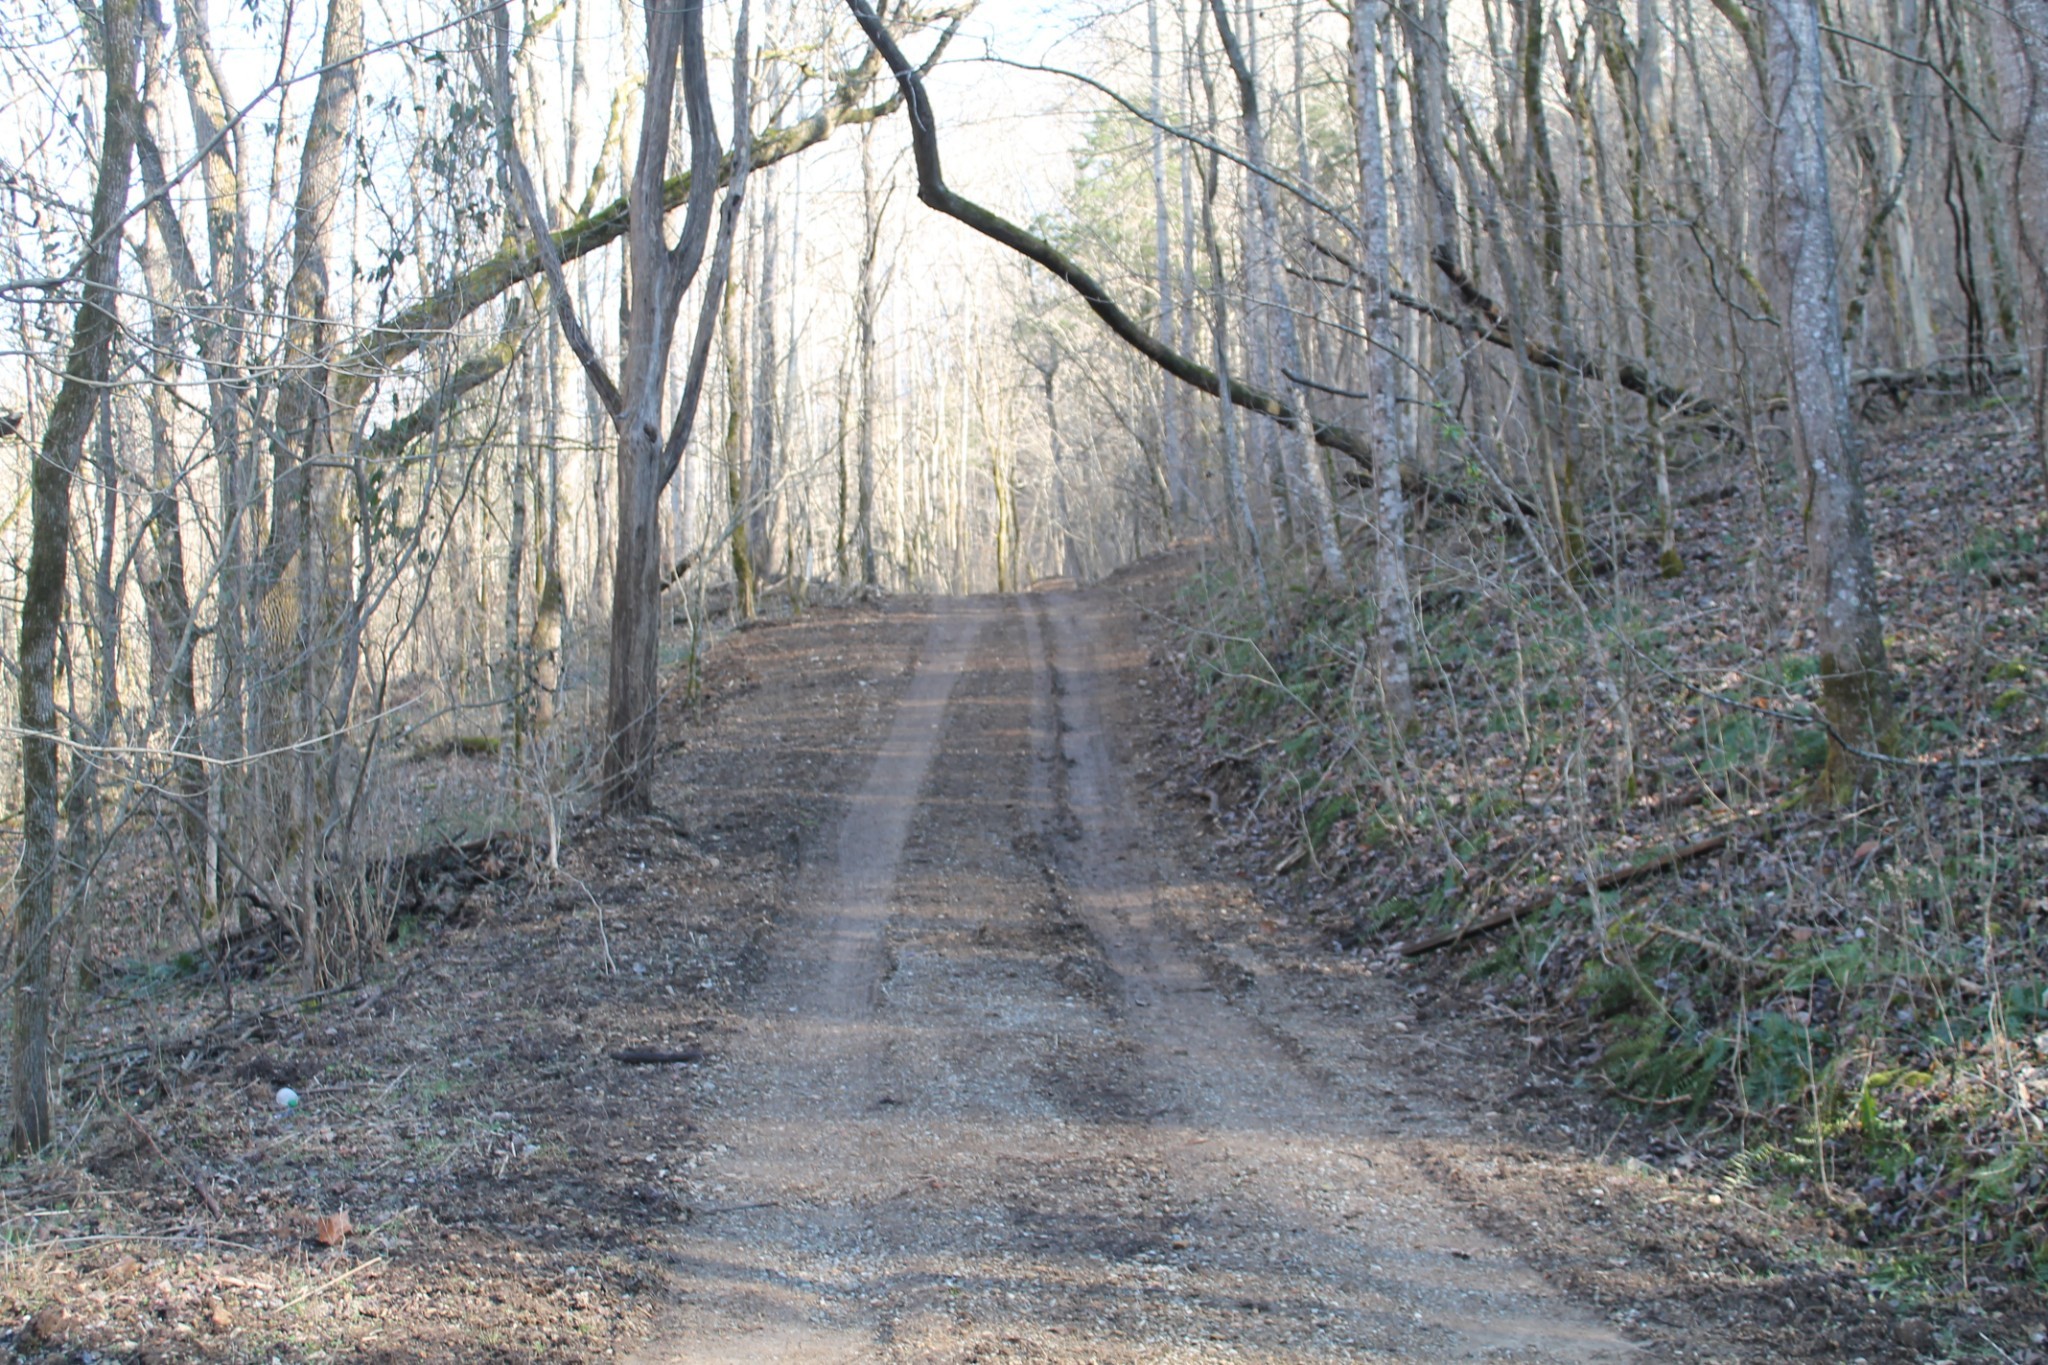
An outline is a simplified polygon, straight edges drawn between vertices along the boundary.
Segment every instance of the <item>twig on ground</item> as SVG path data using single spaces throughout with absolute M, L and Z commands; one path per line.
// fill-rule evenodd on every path
M 701 1217 L 709 1217 L 732 1213 L 782 1207 L 782 1202 L 777 1200 L 755 1202 L 705 1208 L 690 1207 L 686 1209 L 687 1218 L 692 1221 Z
M 617 975 L 618 968 L 610 948 L 604 913 L 601 904 L 583 881 L 570 873 L 558 870 L 558 874 L 581 890 L 595 911 L 606 975 Z
M 387 1258 L 379 1255 L 356 1265 L 319 1285 L 310 1288 L 281 1305 L 280 1311 L 287 1311 L 326 1291 L 339 1285 L 363 1270 L 383 1263 Z
M 1651 933 L 1679 940 L 1700 948 L 1727 961 L 1747 969 L 1753 969 L 1756 965 L 1754 960 L 1704 935 L 1662 924 L 1649 924 L 1648 928 Z
M 165 1154 L 155 1138 L 133 1113 L 124 1107 L 116 1106 L 135 1130 L 144 1140 L 160 1162 L 178 1172 L 196 1192 L 210 1213 L 217 1219 L 225 1216 L 216 1198 L 202 1180 L 180 1162 L 174 1161 Z

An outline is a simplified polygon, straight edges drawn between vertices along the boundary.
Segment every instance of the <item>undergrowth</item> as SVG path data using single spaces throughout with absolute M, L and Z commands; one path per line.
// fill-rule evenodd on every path
M 1726 1142 L 1732 1177 L 1771 1176 L 1831 1213 L 1849 1243 L 1867 1248 L 1870 1283 L 1904 1300 L 1932 1300 L 1986 1278 L 2048 1283 L 2048 763 L 1981 763 L 2048 750 L 2048 613 L 2039 489 L 2000 485 L 2000 433 L 1981 420 L 1905 431 L 1873 463 L 1888 638 L 1901 695 L 1902 747 L 1852 807 L 1815 810 L 1811 785 L 1828 756 L 1809 638 L 1799 630 L 1799 601 L 1754 550 L 1761 541 L 1796 569 L 1799 529 L 1789 513 L 1759 538 L 1745 506 L 1711 508 L 1688 524 L 1687 578 L 1664 580 L 1651 545 L 1616 538 L 1617 571 L 1568 592 L 1497 527 L 1443 526 L 1418 539 L 1417 733 L 1399 741 L 1385 726 L 1366 656 L 1376 625 L 1371 601 L 1293 586 L 1270 630 L 1222 563 L 1185 589 L 1186 663 L 1207 745 L 1201 787 L 1341 947 L 1386 950 L 1516 907 L 1511 924 L 1448 948 L 1477 995 L 1594 1087 Z M 1944 488 L 1950 523 L 1928 526 L 1911 476 L 1938 442 L 1963 448 L 1975 505 Z

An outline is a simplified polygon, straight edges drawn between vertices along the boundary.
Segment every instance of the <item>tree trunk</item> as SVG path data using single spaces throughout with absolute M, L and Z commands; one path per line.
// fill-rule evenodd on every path
M 1554 350 L 1565 349 L 1571 326 L 1566 261 L 1565 228 L 1560 186 L 1551 147 L 1543 88 L 1545 44 L 1549 27 L 1542 0 L 1520 0 L 1516 7 L 1519 42 L 1517 75 L 1528 146 L 1526 169 L 1538 214 L 1536 287 L 1544 302 L 1549 324 L 1544 343 Z M 1547 498 L 1560 540 L 1567 574 L 1579 582 L 1590 573 L 1579 487 L 1579 396 L 1576 385 L 1559 371 L 1530 371 L 1534 390 L 1549 408 L 1540 457 Z M 1531 316 L 1525 326 L 1539 322 Z
M 749 486 L 749 469 L 746 391 L 747 348 L 741 330 L 735 325 L 734 302 L 738 290 L 737 282 L 728 283 L 725 314 L 726 424 L 721 447 L 727 502 L 728 550 L 734 581 L 733 615 L 742 620 L 754 616 L 757 569 L 754 544 L 751 537 L 753 496 Z
M 278 678 L 254 692 L 260 743 L 272 756 L 260 766 L 258 810 L 272 827 L 266 871 L 297 907 L 303 968 L 310 985 L 325 985 L 339 967 L 329 926 L 322 915 L 320 827 L 333 805 L 323 754 L 334 742 L 313 740 L 331 730 L 331 690 L 337 674 L 337 619 L 352 550 L 342 509 L 345 487 L 335 459 L 337 416 L 330 408 L 330 355 L 334 346 L 327 275 L 358 87 L 363 38 L 362 0 L 328 0 L 321 74 L 302 150 L 292 225 L 292 272 L 286 287 L 282 381 L 277 392 L 273 424 L 270 535 L 255 572 L 262 651 Z
M 1154 221 L 1154 267 L 1161 342 L 1169 348 L 1179 349 L 1170 240 L 1162 102 L 1162 50 L 1158 19 L 1158 0 L 1147 0 L 1146 16 L 1150 51 L 1150 109 L 1153 119 L 1151 157 Z M 1188 515 L 1188 476 L 1182 433 L 1180 385 L 1164 374 L 1159 379 L 1161 462 L 1167 487 L 1167 535 L 1169 540 Z
M 602 772 L 608 810 L 646 809 L 651 801 L 651 763 L 658 746 L 660 537 L 659 533 L 658 434 L 652 430 L 628 428 L 620 433 L 616 499 L 617 541 L 613 562 L 611 623 L 607 701 L 607 744 Z
M 550 288 L 557 325 L 617 433 L 617 536 L 613 564 L 603 801 L 608 813 L 633 813 L 649 809 L 659 732 L 660 494 L 677 468 L 693 429 L 730 267 L 730 255 L 751 163 L 748 4 L 741 0 L 734 46 L 732 87 L 735 153 L 722 211 L 715 206 L 722 156 L 711 99 L 701 5 L 645 9 L 647 72 L 637 156 L 628 184 L 626 222 L 628 287 L 623 303 L 620 373 L 614 377 L 594 347 L 565 281 L 561 251 L 515 136 L 510 71 L 510 24 L 503 8 L 488 12 L 491 46 L 487 69 L 500 165 Z M 681 301 L 703 267 L 707 248 L 711 254 L 680 401 L 666 424 L 665 384 Z M 685 222 L 671 244 L 664 223 L 671 183 L 667 171 L 677 106 L 681 105 L 690 154 Z
M 2044 483 L 2048 487 L 2048 0 L 2004 0 L 2001 18 L 1990 21 L 1998 33 L 1998 86 L 2010 167 L 2009 210 L 2021 256 L 2023 286 L 2031 298 L 2024 312 L 2026 371 L 2031 384 L 2034 435 Z
M 1275 387 L 1289 393 L 1298 412 L 1309 411 L 1309 390 L 1297 380 L 1286 375 L 1303 376 L 1307 369 L 1279 254 L 1280 224 L 1269 177 L 1269 164 L 1253 66 L 1231 31 L 1224 0 L 1211 0 L 1212 15 L 1238 85 L 1241 122 L 1251 169 L 1250 190 L 1255 214 L 1247 270 L 1254 278 L 1253 288 L 1263 294 L 1276 332 L 1283 373 L 1275 376 Z M 1302 481 L 1308 493 L 1319 559 L 1336 589 L 1349 590 L 1349 580 L 1336 530 L 1334 506 L 1311 422 L 1302 422 L 1293 434 Z
M 1642 329 L 1640 353 L 1645 367 L 1656 372 L 1658 351 L 1652 257 L 1650 172 L 1656 132 L 1643 92 L 1643 65 L 1654 54 L 1653 37 L 1636 34 L 1637 50 L 1631 53 L 1617 14 L 1600 10 L 1598 18 L 1602 53 L 1621 111 L 1627 169 L 1625 190 L 1630 210 L 1630 250 L 1637 308 Z M 1661 405 L 1653 393 L 1643 395 L 1643 411 L 1652 461 L 1659 522 L 1658 562 L 1661 575 L 1669 579 L 1683 573 L 1683 562 L 1676 547 L 1668 446 Z
M 99 504 L 93 528 L 97 533 L 90 584 L 80 584 L 79 609 L 90 625 L 89 638 L 95 647 L 87 673 L 92 683 L 92 707 L 84 726 L 72 721 L 74 749 L 60 813 L 65 829 L 58 862 L 74 875 L 57 916 L 75 921 L 63 936 L 69 940 L 96 900 L 91 889 L 100 834 L 99 799 L 107 750 L 120 710 L 119 678 L 122 598 L 116 569 L 121 473 L 114 452 L 114 402 L 111 388 L 99 393 L 99 414 L 93 436 L 93 473 Z M 68 666 L 74 698 L 78 670 Z
M 874 506 L 876 490 L 875 448 L 876 388 L 876 316 L 879 305 L 876 271 L 880 240 L 882 204 L 878 201 L 870 131 L 864 128 L 861 143 L 862 195 L 864 229 L 859 266 L 856 306 L 856 364 L 859 388 L 857 416 L 857 490 L 854 537 L 862 586 L 872 588 L 879 584 L 874 529 Z
M 1394 414 L 1394 381 L 1390 359 L 1392 319 L 1388 296 L 1390 270 L 1385 160 L 1379 85 L 1380 38 L 1385 10 L 1381 0 L 1356 0 L 1353 11 L 1352 68 L 1360 175 L 1360 221 L 1364 234 L 1362 266 L 1367 319 L 1366 433 L 1374 451 L 1375 588 L 1378 617 L 1375 650 L 1382 699 L 1390 731 L 1405 737 L 1416 725 L 1410 664 L 1415 650 L 1407 566 L 1407 511 L 1402 479 L 1402 450 Z
M 754 283 L 753 366 L 749 442 L 749 541 L 752 560 L 758 573 L 776 574 L 778 560 L 786 562 L 786 547 L 781 543 L 782 501 L 778 491 L 777 393 L 778 357 L 775 320 L 779 245 L 775 204 L 764 193 L 758 231 L 761 248 L 760 268 Z
M 1828 189 L 1827 139 L 1820 40 L 1814 0 L 1766 0 L 1765 17 L 1768 84 L 1765 95 L 1773 133 L 1772 154 L 1778 200 L 1776 234 L 1785 274 L 1785 309 L 1792 419 L 1807 476 L 1807 582 L 1813 599 L 1824 712 L 1832 729 L 1829 759 L 1818 798 L 1838 801 L 1854 790 L 1868 765 L 1856 752 L 1888 748 L 1893 738 L 1893 702 L 1877 600 L 1872 545 L 1860 473 L 1860 453 L 1851 413 L 1847 363 L 1842 344 L 1836 245 Z
M 544 733 L 553 725 L 559 710 L 561 663 L 565 609 L 564 585 L 557 562 L 550 556 L 543 564 L 529 648 L 533 671 L 533 728 L 537 734 Z
M 147 521 L 154 567 L 143 579 L 144 600 L 151 619 L 151 638 L 163 640 L 160 672 L 152 660 L 152 681 L 161 680 L 165 743 L 172 757 L 169 790 L 184 863 L 180 894 L 202 909 L 213 902 L 206 876 L 206 787 L 196 723 L 195 624 L 184 570 L 182 475 L 174 445 L 176 388 L 179 352 L 173 281 L 157 233 L 147 229 L 141 258 L 150 296 L 154 362 L 147 399 L 151 446 L 150 505 Z
M 242 321 L 251 277 L 240 153 L 240 122 L 231 121 L 200 0 L 176 0 L 178 61 L 195 139 L 201 146 L 211 287 L 202 289 L 195 268 L 183 288 L 195 302 L 203 300 L 196 324 L 198 347 L 207 383 L 207 429 L 217 475 L 221 525 L 212 657 L 215 661 L 213 752 L 238 758 L 246 752 L 247 667 L 246 635 L 249 604 L 248 547 L 256 541 L 252 518 L 260 524 L 261 501 L 255 485 L 255 461 L 245 445 L 242 418 L 248 380 L 243 366 Z M 228 819 L 247 826 L 240 813 L 247 789 L 246 774 L 224 766 L 210 774 L 210 822 L 204 895 L 212 904 L 224 903 L 223 860 L 219 856 L 220 828 Z M 176 246 L 175 215 L 168 215 L 165 246 Z
M 559 710 L 566 589 L 561 571 L 561 502 L 560 417 L 565 387 L 559 353 L 562 342 L 558 332 L 550 331 L 545 356 L 528 356 L 537 373 L 533 389 L 549 395 L 542 412 L 542 462 L 536 473 L 536 497 L 541 517 L 539 582 L 528 652 L 532 667 L 533 726 L 537 735 L 552 727 Z
M 1196 259 L 1197 215 L 1195 209 L 1196 152 L 1184 145 L 1178 158 L 1178 192 L 1180 212 L 1177 277 L 1181 349 L 1186 354 L 1196 353 L 1200 327 Z M 1213 461 L 1199 452 L 1200 406 L 1192 401 L 1182 406 L 1189 432 L 1190 454 L 1188 480 L 1191 500 L 1199 493 L 1199 518 L 1213 532 L 1215 517 L 1214 501 L 1206 487 Z M 1184 75 L 1184 92 L 1189 109 L 1194 105 L 1191 73 Z M 1225 524 L 1234 539 L 1235 523 L 1229 519 L 1227 494 Z M 1182 47 L 1188 46 L 1185 13 L 1182 18 Z
M 852 579 L 855 532 L 849 517 L 851 486 L 847 455 L 847 447 L 851 414 L 849 410 L 854 402 L 852 373 L 857 367 L 842 367 L 837 378 L 837 417 L 834 446 L 835 481 L 834 562 L 835 580 L 843 586 Z
M 63 377 L 48 417 L 30 480 L 31 545 L 23 583 L 18 650 L 18 711 L 22 795 L 21 850 L 16 872 L 13 1026 L 10 1054 L 11 1150 L 38 1151 L 54 1138 L 55 1031 L 60 990 L 58 941 L 64 932 L 56 913 L 60 773 L 55 690 L 57 643 L 62 630 L 72 527 L 71 489 L 85 439 L 109 377 L 111 348 L 116 329 L 117 284 L 135 137 L 136 72 L 140 33 L 138 0 L 106 0 L 100 20 L 105 92 L 94 197 L 81 270 L 82 300 L 75 317 Z
M 1083 552 L 1072 522 L 1072 509 L 1069 494 L 1066 454 L 1060 431 L 1056 393 L 1056 377 L 1061 361 L 1056 348 L 1047 360 L 1033 362 L 1039 373 L 1045 406 L 1054 498 L 1055 529 L 1060 541 L 1060 573 L 1078 583 L 1086 578 Z
M 1250 563 L 1264 623 L 1269 633 L 1276 627 L 1277 619 L 1264 561 L 1258 525 L 1253 514 L 1244 455 L 1239 442 L 1234 406 L 1227 397 L 1219 396 L 1218 416 L 1233 539 Z M 1201 217 L 1202 235 L 1214 283 L 1212 338 L 1215 367 L 1223 395 L 1229 392 L 1228 314 L 1224 296 L 1224 267 L 1215 226 L 1213 205 L 1219 174 L 1213 157 L 1205 170 Z
M 534 381 L 534 368 L 531 358 L 523 355 L 518 362 L 518 380 L 515 393 L 515 447 L 508 480 L 510 522 L 505 551 L 505 564 L 501 684 L 506 704 L 505 721 L 511 737 L 510 752 L 515 758 L 523 752 L 529 729 L 531 673 L 522 613 L 528 531 L 528 489 L 535 453 L 533 408 L 539 397 Z

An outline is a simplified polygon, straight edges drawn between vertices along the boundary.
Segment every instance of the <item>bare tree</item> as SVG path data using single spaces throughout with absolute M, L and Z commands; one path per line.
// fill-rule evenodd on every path
M 209 427 L 235 429 L 235 386 L 221 357 L 220 320 L 207 306 L 208 294 L 169 198 L 156 137 L 161 78 L 161 24 L 152 4 L 145 0 L 141 101 L 136 110 L 137 159 L 148 201 L 146 231 L 138 253 L 149 298 L 152 354 L 143 369 L 150 379 L 145 398 L 150 438 L 150 502 L 146 525 L 154 562 L 141 579 L 153 650 L 161 640 L 161 658 L 152 660 L 152 683 L 156 683 L 160 661 L 164 741 L 171 753 L 171 777 L 167 788 L 182 848 L 182 879 L 177 893 L 204 914 L 214 906 L 218 890 L 210 873 L 209 803 L 199 720 L 196 660 L 200 637 L 187 578 L 185 544 L 187 472 L 176 449 L 177 387 L 182 360 L 179 302 L 189 305 L 199 325 L 202 364 L 212 389 L 216 380 L 221 391 L 208 406 Z
M 1819 654 L 1823 707 L 1831 728 L 1830 758 L 1821 796 L 1836 799 L 1853 788 L 1867 766 L 1861 753 L 1891 745 L 1893 721 L 1891 685 L 1877 600 L 1872 544 L 1860 468 L 1860 443 L 1852 421 L 1848 367 L 1842 341 L 1836 246 L 1828 183 L 1828 131 L 1822 93 L 1823 76 L 1819 26 L 1813 0 L 1768 0 L 1764 11 L 1767 64 L 1766 104 L 1773 134 L 1772 161 L 1777 191 L 1776 232 L 1785 272 L 1786 343 L 1793 419 L 1807 479 L 1807 569 Z
M 2026 310 L 2026 368 L 2031 381 L 2034 432 L 2044 483 L 2048 483 L 2048 0 L 2005 0 L 2001 13 L 1998 81 L 2011 174 L 2010 203 L 2032 305 Z
M 245 446 L 243 411 L 248 384 L 243 357 L 251 271 L 238 122 L 231 119 L 200 0 L 176 0 L 177 58 L 193 133 L 200 148 L 209 277 L 203 280 L 165 196 L 152 184 L 152 213 L 196 331 L 201 368 L 206 380 L 206 434 L 218 489 L 217 607 L 213 615 L 215 674 L 209 742 L 214 753 L 239 756 L 244 750 L 246 697 L 249 517 L 257 505 L 254 462 Z M 214 904 L 222 899 L 218 826 L 229 802 L 230 773 L 212 772 L 204 805 L 209 826 L 203 896 Z M 139 158 L 146 177 L 153 159 L 146 127 Z
M 1146 13 L 1150 64 L 1151 162 L 1153 197 L 1155 287 L 1161 340 L 1169 348 L 1179 347 L 1170 241 L 1170 219 L 1166 174 L 1166 136 L 1162 103 L 1163 47 L 1158 19 L 1159 0 L 1147 0 Z M 1183 439 L 1180 388 L 1169 375 L 1159 376 L 1160 460 L 1167 486 L 1166 511 L 1170 528 L 1187 517 L 1189 497 L 1187 459 Z
M 1394 416 L 1394 383 L 1390 361 L 1392 316 L 1387 292 L 1391 266 L 1388 243 L 1388 209 L 1379 74 L 1384 7 L 1378 0 L 1356 0 L 1353 12 L 1352 75 L 1360 175 L 1359 221 L 1363 232 L 1361 281 L 1366 296 L 1367 336 L 1366 435 L 1374 453 L 1375 598 L 1378 610 L 1376 650 L 1380 688 L 1390 727 L 1405 734 L 1415 722 L 1410 664 L 1415 647 L 1407 567 L 1407 520 L 1400 439 Z
M 268 540 L 253 571 L 253 595 L 260 604 L 257 645 L 281 684 L 252 691 L 257 733 L 268 755 L 257 770 L 261 790 L 254 808 L 272 829 L 265 872 L 277 882 L 270 893 L 296 905 L 300 946 L 308 979 L 323 985 L 336 968 L 332 927 L 323 920 L 326 828 L 333 813 L 340 710 L 347 707 L 347 605 L 353 549 L 348 502 L 353 486 L 336 454 L 351 433 L 350 415 L 335 408 L 331 365 L 337 345 L 337 321 L 331 310 L 329 274 L 334 232 L 360 81 L 364 18 L 360 0 L 328 0 L 321 52 L 321 73 L 301 152 L 291 231 L 291 272 L 284 291 L 283 353 L 271 425 L 272 477 Z
M 687 0 L 679 6 L 648 6 L 644 25 L 648 66 L 638 149 L 627 193 L 628 290 L 618 379 L 614 378 L 588 336 L 563 275 L 561 254 L 513 133 L 508 14 L 502 5 L 486 13 L 492 39 L 487 76 L 496 107 L 498 151 L 516 208 L 522 214 L 551 286 L 557 322 L 612 424 L 617 438 L 617 515 L 603 779 L 607 810 L 641 811 L 651 805 L 652 761 L 658 743 L 660 550 L 659 495 L 672 477 L 693 429 L 750 163 L 746 2 L 742 0 L 733 72 L 733 131 L 737 152 L 714 245 L 711 239 L 721 151 L 706 60 L 703 0 Z M 664 422 L 664 386 L 680 303 L 704 265 L 707 247 L 712 252 L 681 402 L 672 421 Z M 685 219 L 674 243 L 664 227 L 669 149 L 679 82 L 690 160 Z
M 920 201 L 1036 264 L 1068 286 L 1121 342 L 1187 385 L 1218 396 L 1238 408 L 1264 415 L 1288 430 L 1307 428 L 1320 446 L 1347 455 L 1369 478 L 1373 457 L 1370 442 L 1357 430 L 1319 417 L 1257 387 L 1223 374 L 1168 346 L 1139 324 L 1092 274 L 1050 242 L 952 190 L 945 181 L 940 162 L 936 124 L 923 81 L 923 67 L 912 65 L 868 0 L 846 0 L 858 23 L 888 64 L 904 94 L 908 111 Z M 1411 469 L 1403 474 L 1419 488 L 1426 485 Z M 1438 488 L 1439 494 L 1456 501 L 1456 493 Z
M 30 482 L 31 541 L 21 604 L 17 697 L 23 806 L 20 858 L 15 875 L 15 952 L 10 1078 L 10 1147 L 17 1152 L 41 1150 L 55 1135 L 53 1081 L 60 980 L 58 942 L 66 930 L 58 914 L 60 767 L 56 697 L 57 647 L 63 626 L 73 523 L 72 487 L 87 435 L 102 405 L 117 326 L 117 288 L 135 141 L 136 76 L 141 30 L 139 0 L 107 0 L 96 17 L 97 42 L 105 86 L 94 194 L 82 259 L 74 275 L 82 286 L 60 387 L 47 416 Z
M 1280 222 L 1273 191 L 1256 77 L 1252 64 L 1233 32 L 1224 0 L 1210 0 L 1210 8 L 1220 41 L 1236 81 L 1246 157 L 1251 174 L 1249 186 L 1255 217 L 1249 242 L 1251 259 L 1246 264 L 1273 320 L 1281 356 L 1281 373 L 1296 409 L 1306 411 L 1310 395 L 1302 379 L 1307 367 L 1279 256 Z M 1339 588 L 1349 588 L 1349 577 L 1337 536 L 1333 501 L 1311 428 L 1297 425 L 1298 457 L 1302 482 L 1308 491 L 1317 550 L 1325 573 Z
M 876 483 L 876 327 L 883 285 L 880 262 L 882 219 L 889 193 L 878 190 L 870 129 L 864 129 L 861 138 L 861 170 L 863 227 L 855 308 L 857 395 L 856 466 L 857 488 L 853 539 L 856 546 L 861 585 L 871 588 L 878 585 L 878 566 L 874 526 Z M 845 479 L 842 472 L 842 524 Z

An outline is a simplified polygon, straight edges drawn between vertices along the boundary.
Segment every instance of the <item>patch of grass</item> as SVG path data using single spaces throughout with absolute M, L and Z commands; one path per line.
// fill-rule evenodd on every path
M 1984 527 L 1974 532 L 1965 549 L 1950 561 L 1950 567 L 1958 571 L 1983 574 L 2013 559 L 2039 553 L 2042 539 L 2034 531 L 1993 527 Z
M 1310 810 L 1306 823 L 1308 837 L 1312 847 L 1319 849 L 1324 845 L 1332 829 L 1338 821 L 1356 813 L 1358 806 L 1356 800 L 1348 794 L 1338 794 L 1320 799 Z
M 388 943 L 394 952 L 402 953 L 423 943 L 430 937 L 431 923 L 426 917 L 412 913 L 394 915 L 388 934 Z
M 1676 1024 L 1662 1025 L 1658 1020 L 1635 1017 L 1613 1030 L 1602 1058 L 1602 1069 L 1620 1093 L 1644 1103 L 1682 1102 L 1683 1113 L 1697 1119 L 1712 1097 L 1720 1077 L 1735 1055 L 1729 1039 L 1716 1033 L 1686 1030 Z

